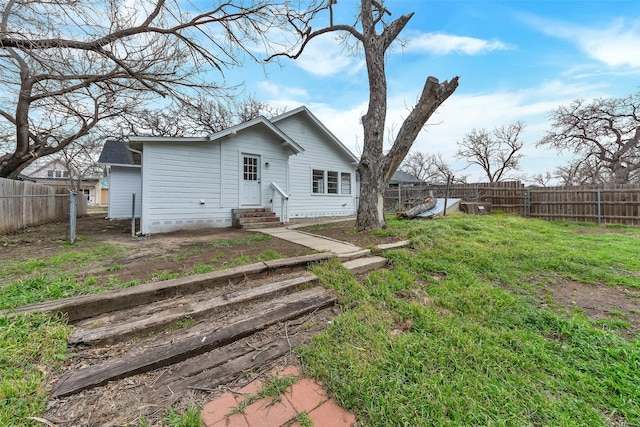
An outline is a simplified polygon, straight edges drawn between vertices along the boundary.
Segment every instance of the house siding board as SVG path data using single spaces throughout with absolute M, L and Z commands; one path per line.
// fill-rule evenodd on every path
M 283 215 L 281 209 L 281 199 L 279 195 L 273 191 L 271 184 L 272 182 L 279 186 L 286 194 L 289 191 L 288 186 L 286 169 L 287 167 L 287 158 L 278 158 L 265 156 L 262 160 L 263 168 L 263 178 L 262 183 L 263 187 L 262 198 L 262 205 L 272 209 L 278 217 L 282 218 Z M 269 163 L 269 167 L 265 167 L 266 163 Z
M 143 220 L 141 228 L 143 234 L 167 232 L 188 228 L 191 223 L 194 228 L 205 226 L 225 226 L 225 215 L 219 209 L 220 189 L 219 175 L 217 171 L 219 163 L 219 152 L 212 143 L 183 143 L 177 144 L 155 143 L 147 143 L 144 148 L 143 155 L 144 174 L 143 178 L 145 197 Z M 230 217 L 226 226 L 231 226 Z
M 304 217 L 339 216 L 352 215 L 356 213 L 356 197 L 355 166 L 351 164 L 352 160 L 338 150 L 332 142 L 328 140 L 326 135 L 322 132 L 308 119 L 301 115 L 295 115 L 282 120 L 277 123 L 278 127 L 304 148 L 304 153 L 297 156 L 292 156 L 289 161 L 291 178 L 291 195 L 289 203 L 289 218 Z M 335 194 L 313 194 L 312 189 L 312 179 L 311 175 L 314 168 L 326 171 L 347 172 L 351 174 L 351 195 Z
M 136 204 L 135 215 L 138 219 L 141 214 L 142 191 L 141 184 L 141 171 L 139 167 L 123 167 L 112 165 L 109 177 L 108 208 L 108 217 L 111 219 L 130 219 L 132 210 L 132 194 L 136 193 Z

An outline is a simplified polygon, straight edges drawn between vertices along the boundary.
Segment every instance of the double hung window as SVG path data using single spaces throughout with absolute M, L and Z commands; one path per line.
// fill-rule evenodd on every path
M 351 194 L 351 173 L 313 169 L 312 172 L 312 194 L 341 194 L 346 195 Z

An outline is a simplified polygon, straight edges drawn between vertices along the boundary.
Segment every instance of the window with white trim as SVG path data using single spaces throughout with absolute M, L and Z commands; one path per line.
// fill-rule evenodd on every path
M 341 173 L 341 194 L 351 194 L 351 173 L 343 173 L 345 172 Z
M 327 174 L 327 192 L 330 194 L 338 194 L 339 192 L 338 172 L 332 171 L 328 171 Z
M 324 189 L 324 171 L 315 169 L 312 172 L 312 192 L 315 194 L 322 194 L 325 192 Z
M 312 194 L 338 194 L 349 195 L 352 193 L 351 184 L 351 173 L 313 169 L 312 172 Z
M 58 170 L 48 170 L 46 175 L 50 178 L 67 178 L 69 177 L 69 173 L 68 171 Z

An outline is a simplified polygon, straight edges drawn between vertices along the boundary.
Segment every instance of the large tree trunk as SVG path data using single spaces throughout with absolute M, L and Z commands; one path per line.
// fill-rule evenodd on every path
M 28 154 L 18 155 L 14 154 L 10 154 L 0 158 L 0 178 L 17 179 L 20 173 L 36 159 Z
M 0 177 L 4 178 L 15 179 L 18 177 L 19 173 L 35 160 L 35 153 L 30 153 L 29 148 L 30 139 L 29 138 L 29 116 L 30 98 L 33 86 L 31 79 L 24 77 L 25 73 L 23 69 L 21 86 L 15 114 L 16 142 L 16 147 L 13 153 L 8 153 L 0 158 Z
M 386 228 L 386 223 L 384 217 L 384 195 L 387 185 L 384 179 L 384 175 L 380 169 L 380 162 L 369 163 L 363 153 L 363 157 L 358 168 L 360 176 L 360 193 L 356 224 L 356 229 L 361 231 L 364 230 Z

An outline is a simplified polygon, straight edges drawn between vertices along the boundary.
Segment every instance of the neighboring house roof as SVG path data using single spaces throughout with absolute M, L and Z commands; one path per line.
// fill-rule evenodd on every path
M 17 178 L 19 180 L 23 181 L 36 182 L 36 179 L 22 173 L 20 173 Z
M 407 183 L 423 183 L 420 179 L 413 175 L 404 171 L 398 170 L 393 175 L 389 182 L 390 184 Z
M 135 153 L 128 149 L 122 141 L 106 140 L 105 144 L 98 160 L 99 164 L 121 165 L 134 166 L 141 164 L 141 157 L 139 153 Z
M 35 182 L 42 184 L 64 186 L 69 186 L 76 185 L 71 180 L 62 178 L 38 178 Z M 98 183 L 101 179 L 95 178 L 82 179 L 81 186 L 85 185 L 92 186 Z
M 71 185 L 72 180 L 77 180 L 78 177 L 72 175 L 71 180 L 69 177 L 70 173 L 73 174 L 66 166 L 63 160 L 56 158 L 52 159 L 48 158 L 42 158 L 36 163 L 31 165 L 27 168 L 19 175 L 19 179 L 27 181 L 37 182 L 42 184 L 57 185 Z M 102 178 L 102 172 L 92 171 L 87 172 L 80 180 L 87 185 L 93 185 Z M 56 175 L 49 174 L 53 172 L 60 173 Z
M 330 131 L 324 125 L 306 106 L 301 106 L 297 108 L 284 113 L 273 118 L 270 121 L 275 124 L 284 119 L 299 114 L 304 114 L 324 133 L 328 136 L 329 140 L 355 164 L 359 163 L 359 159 Z

